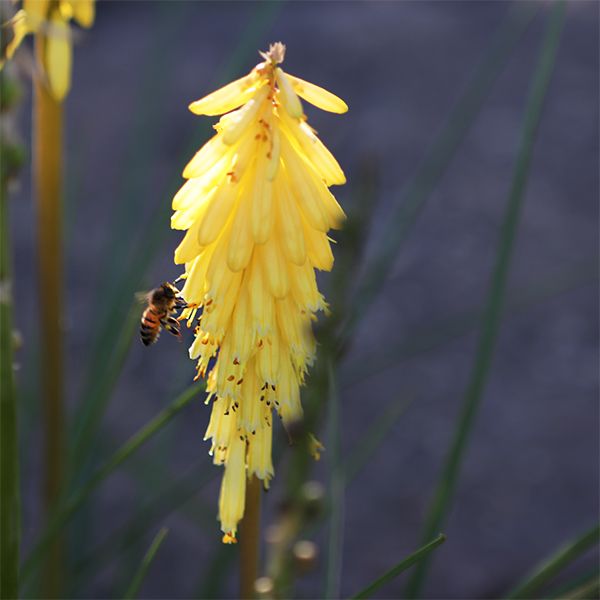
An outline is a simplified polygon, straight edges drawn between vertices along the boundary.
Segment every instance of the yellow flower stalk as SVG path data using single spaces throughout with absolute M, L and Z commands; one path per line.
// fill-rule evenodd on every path
M 199 115 L 222 115 L 215 136 L 198 151 L 182 173 L 188 180 L 173 199 L 172 228 L 188 231 L 175 253 L 175 263 L 185 265 L 185 284 L 181 293 L 188 305 L 182 316 L 191 322 L 201 308 L 190 357 L 198 361 L 198 375 L 205 377 L 211 358 L 218 357 L 207 378 L 208 403 L 212 400 L 212 412 L 205 439 L 211 438 L 214 463 L 226 466 L 220 493 L 219 514 L 225 542 L 235 542 L 238 523 L 243 516 L 246 482 L 255 474 L 267 488 L 274 473 L 271 456 L 273 410 L 278 414 L 286 427 L 303 417 L 299 392 L 317 349 L 311 325 L 317 311 L 327 307 L 316 285 L 315 268 L 329 272 L 334 262 L 327 233 L 330 228 L 339 229 L 346 217 L 328 187 L 346 182 L 340 166 L 307 123 L 299 97 L 324 110 L 341 114 L 348 109 L 342 100 L 319 87 L 285 73 L 279 65 L 284 60 L 285 46 L 276 42 L 261 62 L 246 76 L 189 105 L 192 112 Z
M 55 100 L 62 101 L 69 91 L 71 84 L 72 52 L 72 42 L 69 22 L 73 17 L 81 27 L 88 28 L 92 26 L 95 15 L 95 0 L 23 0 L 22 7 L 10 21 L 14 35 L 13 39 L 6 48 L 6 58 L 11 58 L 25 36 L 29 34 L 43 35 L 46 40 L 44 55 L 38 65 L 41 75 L 45 77 L 47 86 Z M 0 68 L 4 65 L 2 60 Z

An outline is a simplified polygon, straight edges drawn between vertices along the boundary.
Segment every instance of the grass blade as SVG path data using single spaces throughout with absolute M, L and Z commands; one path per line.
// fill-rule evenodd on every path
M 491 44 L 430 151 L 400 200 L 396 212 L 390 216 L 388 229 L 382 236 L 380 245 L 367 268 L 354 298 L 348 320 L 344 326 L 343 339 L 350 339 L 359 322 L 384 282 L 390 268 L 427 198 L 436 185 L 511 54 L 541 5 L 534 3 L 517 3 L 513 5 L 494 37 Z
M 497 254 L 491 281 L 489 295 L 482 322 L 482 329 L 470 379 L 463 402 L 456 431 L 427 516 L 422 538 L 424 542 L 429 541 L 439 529 L 444 521 L 459 474 L 461 465 L 490 372 L 502 315 L 506 287 L 524 196 L 533 147 L 555 61 L 560 39 L 565 8 L 565 2 L 555 4 L 550 15 L 531 89 L 531 93 L 526 110 L 523 128 Z M 407 588 L 407 598 L 417 598 L 425 581 L 429 560 L 425 558 L 413 572 Z
M 123 596 L 124 600 L 133 600 L 137 595 L 149 568 L 168 532 L 168 528 L 162 528 L 156 536 L 143 559 L 139 569 L 129 587 Z
M 595 597 L 591 594 L 586 596 L 579 595 L 581 590 L 587 590 L 592 585 L 598 585 L 600 582 L 600 568 L 597 567 L 592 570 L 570 582 L 545 597 L 550 600 L 558 599 L 584 597 L 591 598 Z
M 438 538 L 425 546 L 416 552 L 387 572 L 373 583 L 357 594 L 352 596 L 352 600 L 358 600 L 370 598 L 374 593 L 387 584 L 404 571 L 414 564 L 421 560 L 436 548 L 446 541 L 446 535 L 440 534 Z
M 162 411 L 126 442 L 108 459 L 103 467 L 63 505 L 43 533 L 40 540 L 24 564 L 20 576 L 25 579 L 29 576 L 56 534 L 77 511 L 101 482 L 105 479 L 124 461 L 134 452 L 154 435 L 194 399 L 197 394 L 204 389 L 204 383 L 199 383 L 191 386 L 175 399 L 171 405 Z
M 584 553 L 599 543 L 600 531 L 600 525 L 597 524 L 582 535 L 552 556 L 535 570 L 534 573 L 527 577 L 525 581 L 521 582 L 506 598 L 513 599 L 533 598 L 533 594 Z

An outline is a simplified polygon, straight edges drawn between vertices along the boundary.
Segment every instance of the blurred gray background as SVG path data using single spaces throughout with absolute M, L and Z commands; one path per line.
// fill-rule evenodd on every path
M 598 516 L 598 288 L 594 282 L 505 317 L 492 371 L 449 521 L 442 529 L 449 539 L 437 552 L 426 594 L 427 598 L 486 598 L 501 595 L 543 558 L 591 525 Z M 123 265 L 139 243 L 157 207 L 172 200 L 166 190 L 178 172 L 190 133 L 202 118 L 187 111 L 188 104 L 227 82 L 217 79 L 240 36 L 258 9 L 255 2 L 112 2 L 100 1 L 95 26 L 77 36 L 72 91 L 66 103 L 68 170 L 65 223 L 69 399 L 77 404 L 101 290 L 107 243 L 131 201 L 136 229 L 124 231 Z M 283 70 L 337 93 L 350 106 L 347 115 L 335 115 L 307 108 L 309 121 L 346 172 L 348 184 L 332 189 L 342 206 L 351 205 L 361 161 L 377 159 L 381 181 L 366 254 L 372 252 L 395 204 L 430 147 L 511 4 L 507 2 L 314 2 L 285 2 L 265 12 L 270 21 L 239 77 L 260 61 L 257 52 L 280 40 L 288 46 Z M 382 291 L 365 316 L 346 361 L 346 368 L 464 309 L 478 307 L 485 301 L 529 87 L 547 17 L 545 5 L 517 48 L 416 223 Z M 341 390 L 344 452 L 350 453 L 379 413 L 398 395 L 416 388 L 418 395 L 346 495 L 342 596 L 352 595 L 417 548 L 423 517 L 448 445 L 473 362 L 477 336 L 473 333 L 388 368 Z M 562 42 L 536 145 L 510 281 L 511 289 L 577 264 L 598 253 L 598 2 L 569 1 Z M 181 344 L 164 333 L 158 345 L 146 350 L 136 338 L 105 419 L 99 447 L 107 452 L 129 437 L 188 385 L 195 372 L 186 352 L 192 336 L 187 331 Z M 219 529 L 216 520 L 219 471 L 215 466 L 215 479 L 182 510 L 157 522 L 171 529 L 140 594 L 146 598 L 186 598 L 195 596 L 213 563 Z M 12 204 L 12 216 L 18 325 L 26 345 L 21 355 L 24 391 L 32 415 L 36 410 L 35 365 L 35 221 L 27 171 Z M 77 522 L 76 536 L 85 549 L 101 542 L 130 519 L 147 497 L 138 479 L 159 491 L 163 465 L 154 472 L 146 468 L 125 468 L 109 479 Z M 182 476 L 208 460 L 209 444 L 202 440 L 210 411 L 199 398 L 142 456 L 168 458 L 168 471 Z M 39 430 L 24 427 L 24 548 L 29 548 L 39 528 Z M 81 597 L 108 598 L 119 589 L 122 566 L 137 563 L 152 535 L 125 549 L 75 592 Z M 147 289 L 181 274 L 171 259 L 182 233 L 169 231 L 145 282 Z M 319 597 L 321 570 L 299 583 L 299 597 Z M 278 494 L 277 478 L 266 503 L 264 523 L 272 522 Z M 405 579 L 399 577 L 375 597 L 400 597 Z M 237 576 L 234 564 L 221 595 L 236 597 Z M 24 139 L 29 138 L 28 98 L 22 118 Z M 147 161 L 145 176 L 127 180 L 140 169 L 136 161 Z M 157 106 L 160 118 L 144 121 L 149 106 Z M 585 558 L 580 570 L 594 566 L 596 555 Z M 198 496 L 207 510 L 199 518 Z M 136 130 L 149 138 L 135 140 Z

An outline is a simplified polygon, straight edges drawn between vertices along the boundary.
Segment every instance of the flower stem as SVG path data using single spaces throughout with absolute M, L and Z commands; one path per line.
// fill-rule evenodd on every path
M 240 565 L 241 593 L 240 598 L 244 600 L 252 600 L 256 595 L 254 584 L 258 577 L 259 557 L 260 525 L 262 486 L 261 481 L 254 475 L 247 483 L 244 516 L 239 525 L 240 549 Z
M 33 118 L 34 127 L 33 148 L 34 192 L 38 217 L 38 265 L 42 359 L 42 387 L 45 396 L 43 400 L 44 462 L 43 501 L 46 519 L 50 519 L 58 499 L 63 481 L 63 450 L 62 446 L 64 423 L 62 399 L 63 393 L 63 375 L 61 315 L 62 297 L 61 223 L 62 161 L 62 106 L 50 94 L 43 81 L 36 77 L 34 87 Z M 59 597 L 60 593 L 63 560 L 62 539 L 58 537 L 48 551 L 43 587 L 43 596 L 49 598 Z M 42 35 L 35 35 L 35 51 L 38 64 L 44 64 L 46 38 Z

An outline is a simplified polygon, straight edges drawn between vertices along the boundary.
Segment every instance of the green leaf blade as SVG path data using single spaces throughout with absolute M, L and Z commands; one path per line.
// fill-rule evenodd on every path
M 361 600 L 369 598 L 376 592 L 390 582 L 404 571 L 431 553 L 436 548 L 446 541 L 446 536 L 440 533 L 439 537 L 408 557 L 383 575 L 370 585 L 357 594 L 352 596 L 352 600 Z

